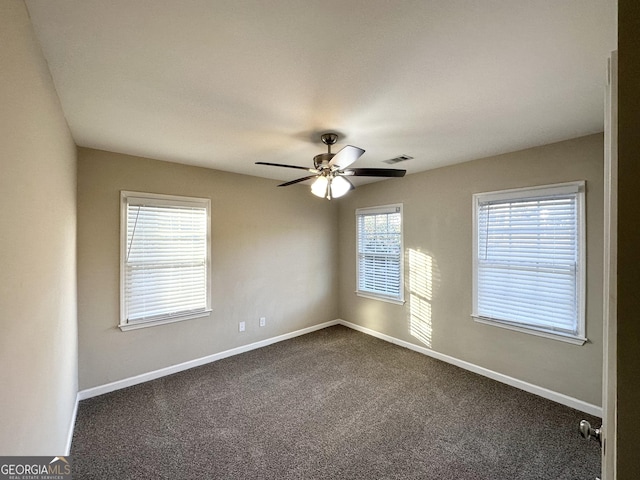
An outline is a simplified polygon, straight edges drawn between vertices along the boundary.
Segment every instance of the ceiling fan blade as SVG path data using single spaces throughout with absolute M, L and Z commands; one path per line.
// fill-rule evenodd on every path
M 337 166 L 345 168 L 355 162 L 365 151 L 363 149 L 349 145 L 347 145 L 335 154 L 329 163 L 329 167 Z
M 403 177 L 407 170 L 397 169 L 368 168 L 352 168 L 344 171 L 344 175 L 349 176 L 360 176 L 383 177 Z
M 282 187 L 292 185 L 301 182 L 317 177 L 317 175 L 312 175 L 310 176 L 309 176 L 290 181 L 282 184 L 278 185 L 278 187 Z
M 282 167 L 298 169 L 304 170 L 313 173 L 319 173 L 317 170 L 310 168 L 292 165 L 274 163 L 264 162 L 255 162 L 255 164 L 260 165 L 264 165 Z
M 350 187 L 349 191 L 354 190 L 356 188 L 354 184 L 347 178 L 344 176 L 342 177 L 349 183 Z

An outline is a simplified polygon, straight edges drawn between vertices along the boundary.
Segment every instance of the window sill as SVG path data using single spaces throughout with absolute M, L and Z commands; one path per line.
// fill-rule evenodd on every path
M 372 293 L 356 291 L 356 295 L 360 297 L 381 301 L 398 305 L 404 305 L 405 301 L 402 299 L 397 299 L 374 294 Z
M 501 322 L 483 317 L 480 317 L 475 315 L 471 315 L 475 322 L 519 332 L 538 336 L 577 345 L 584 345 L 588 340 L 587 338 L 564 333 L 554 332 L 529 327 L 519 326 Z
M 199 318 L 208 317 L 212 311 L 211 309 L 190 314 L 145 321 L 139 321 L 141 322 L 119 324 L 118 327 L 123 331 L 135 330 L 137 329 L 156 326 Z

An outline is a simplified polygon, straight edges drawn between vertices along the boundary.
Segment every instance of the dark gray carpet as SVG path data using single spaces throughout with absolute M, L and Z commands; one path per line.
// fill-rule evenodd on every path
M 599 426 L 599 419 L 341 326 L 336 326 L 157 380 L 80 402 L 72 449 L 74 479 L 452 479 L 581 479 L 594 479 L 601 465 L 597 443 L 581 439 L 576 428 L 582 417 Z

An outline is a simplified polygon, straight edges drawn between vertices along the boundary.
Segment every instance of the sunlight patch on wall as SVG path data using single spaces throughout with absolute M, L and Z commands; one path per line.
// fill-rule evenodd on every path
M 430 348 L 432 347 L 432 304 L 434 284 L 433 258 L 429 255 L 418 250 L 407 249 L 407 262 L 409 266 L 409 330 L 411 335 Z

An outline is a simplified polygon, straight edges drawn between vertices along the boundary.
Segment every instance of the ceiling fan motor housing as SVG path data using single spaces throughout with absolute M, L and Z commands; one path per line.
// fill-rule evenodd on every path
M 324 165 L 328 164 L 335 155 L 334 153 L 323 153 L 315 156 L 313 160 L 314 161 L 314 165 L 316 169 L 320 169 L 324 163 Z

